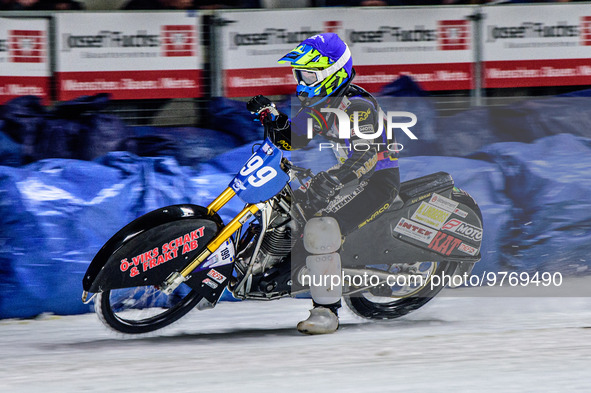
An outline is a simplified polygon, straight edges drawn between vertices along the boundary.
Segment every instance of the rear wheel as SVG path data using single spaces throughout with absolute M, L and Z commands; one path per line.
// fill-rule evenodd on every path
M 95 310 L 102 322 L 111 329 L 125 334 L 139 334 L 151 332 L 167 326 L 176 321 L 195 307 L 202 297 L 183 284 L 176 289 L 171 295 L 166 295 L 156 287 L 152 286 L 107 290 L 98 294 L 95 300 Z
M 398 264 L 387 266 L 372 266 L 372 268 L 386 271 L 392 274 L 416 275 L 416 279 L 410 279 L 397 281 L 400 285 L 389 286 L 385 284 L 350 295 L 345 296 L 345 302 L 354 313 L 362 317 L 372 319 L 392 319 L 400 317 L 423 306 L 439 293 L 443 289 L 444 285 L 431 285 L 431 280 L 434 275 L 441 275 L 444 271 L 448 276 L 456 270 L 457 262 L 423 262 L 412 264 Z M 345 291 L 355 291 L 355 288 L 345 288 Z

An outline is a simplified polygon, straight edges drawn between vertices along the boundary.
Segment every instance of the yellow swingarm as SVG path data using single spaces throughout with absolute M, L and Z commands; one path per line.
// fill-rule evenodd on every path
M 260 208 L 254 204 L 247 204 L 244 209 L 229 222 L 216 237 L 209 242 L 204 250 L 181 271 L 172 273 L 165 281 L 161 289 L 165 294 L 171 294 L 180 284 L 186 280 L 189 275 L 227 240 L 249 219 L 252 214 L 256 213 Z M 207 208 L 209 213 L 214 214 L 237 194 L 228 186 Z

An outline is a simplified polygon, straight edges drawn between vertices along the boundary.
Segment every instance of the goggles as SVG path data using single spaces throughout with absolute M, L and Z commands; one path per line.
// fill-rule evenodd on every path
M 322 70 L 318 70 L 298 68 L 293 68 L 292 70 L 296 81 L 299 85 L 303 85 L 311 87 L 317 85 L 343 67 L 351 59 L 351 53 L 348 47 L 346 47 L 345 51 L 337 61 L 327 68 Z

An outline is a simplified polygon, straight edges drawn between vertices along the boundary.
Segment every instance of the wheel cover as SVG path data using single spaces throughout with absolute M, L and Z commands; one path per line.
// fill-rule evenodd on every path
M 100 319 L 110 328 L 125 333 L 142 333 L 155 330 L 170 324 L 192 309 L 199 297 L 195 291 L 191 291 L 189 287 L 182 285 L 170 295 L 166 295 L 155 286 L 127 288 L 102 292 L 97 296 L 95 307 Z
M 416 277 L 409 277 L 404 280 L 400 279 L 399 283 L 407 285 L 395 285 L 390 288 L 391 292 L 390 296 L 376 295 L 369 290 L 363 291 L 358 296 L 362 297 L 373 303 L 382 304 L 391 304 L 393 299 L 404 299 L 415 295 L 429 285 L 432 276 L 438 266 L 438 262 L 418 262 L 413 264 L 396 264 L 392 265 L 388 268 L 388 272 L 394 274 L 402 272 L 407 274 L 411 274 Z

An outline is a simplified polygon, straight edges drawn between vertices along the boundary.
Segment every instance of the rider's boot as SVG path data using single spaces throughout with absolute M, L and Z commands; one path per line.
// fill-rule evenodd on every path
M 298 323 L 297 328 L 301 333 L 310 334 L 323 334 L 332 333 L 337 330 L 339 326 L 339 322 L 337 310 L 341 306 L 340 302 L 330 305 L 319 305 L 315 303 L 313 308 L 310 312 L 310 316 L 305 320 Z
M 311 280 L 310 291 L 315 306 L 310 312 L 309 318 L 297 324 L 298 331 L 308 334 L 322 334 L 331 333 L 337 330 L 339 325 L 337 311 L 340 306 L 340 301 L 342 293 L 341 278 L 341 261 L 338 253 L 341 243 L 341 235 L 338 223 L 333 217 L 315 217 L 308 221 L 304 229 L 304 246 L 307 252 L 311 254 L 306 259 L 306 266 L 309 272 Z

